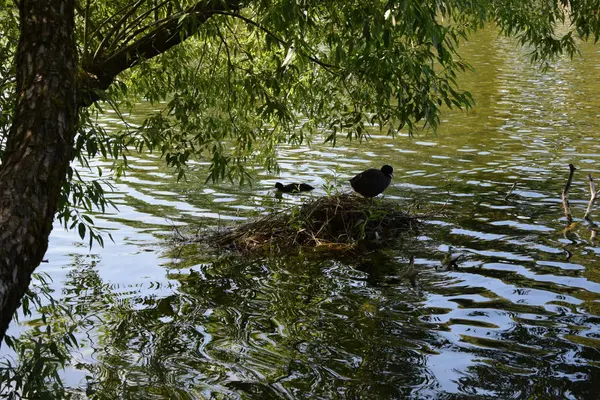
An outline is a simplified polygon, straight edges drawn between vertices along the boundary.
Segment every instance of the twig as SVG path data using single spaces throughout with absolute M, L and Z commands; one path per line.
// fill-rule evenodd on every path
M 282 39 L 264 26 L 236 12 L 232 13 L 225 10 L 217 10 L 213 11 L 211 10 L 214 14 L 218 14 L 222 15 L 229 16 L 240 19 L 249 24 L 259 29 L 279 43 L 287 47 L 291 45 L 290 43 Z M 297 52 L 311 61 L 319 65 L 329 72 L 335 74 L 335 70 L 339 71 L 341 68 L 338 66 L 334 65 L 324 62 L 319 59 L 308 54 L 304 52 L 299 51 Z
M 508 200 L 509 197 L 512 193 L 516 187 L 518 183 L 518 182 L 515 181 L 507 193 L 504 198 L 504 200 Z
M 572 252 L 565 247 L 564 246 L 565 253 L 566 251 L 567 256 L 565 260 L 566 261 L 568 262 L 572 258 L 573 254 Z
M 449 204 L 449 200 L 445 200 L 447 201 L 437 210 L 430 213 L 424 214 L 415 214 L 411 216 L 406 217 L 408 218 L 417 220 L 418 219 L 432 218 L 431 217 L 439 216 Z
M 572 181 L 574 173 L 576 169 L 573 164 L 569 164 L 570 173 L 566 184 L 562 192 L 562 203 L 565 215 L 567 219 L 569 224 L 572 223 L 573 219 L 570 207 L 568 200 L 568 192 L 570 188 Z
M 444 257 L 445 258 L 441 261 L 443 267 L 444 265 L 448 270 L 457 269 L 459 268 L 458 262 L 461 258 L 465 256 L 464 254 L 460 253 L 459 253 L 455 255 L 452 254 L 453 248 L 452 246 L 449 246 L 447 252 Z
M 180 242 L 185 241 L 187 241 L 187 239 L 180 231 L 173 221 L 171 221 L 172 228 L 173 228 L 176 234 L 177 235 Z
M 409 260 L 409 264 L 407 268 L 405 269 L 404 273 L 400 275 L 400 278 L 407 278 L 411 284 L 414 289 L 417 285 L 417 281 L 418 271 L 414 266 L 414 255 L 411 255 Z
M 593 205 L 596 200 L 598 196 L 598 192 L 596 189 L 595 183 L 590 173 L 588 175 L 590 190 L 590 200 L 588 204 L 586 212 L 584 216 L 584 219 L 589 220 L 589 214 L 591 213 Z

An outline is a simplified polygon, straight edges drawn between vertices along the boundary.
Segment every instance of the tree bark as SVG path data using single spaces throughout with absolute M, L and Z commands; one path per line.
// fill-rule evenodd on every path
M 0 344 L 16 309 L 30 282 L 31 275 L 40 262 L 46 250 L 59 197 L 71 156 L 77 121 L 76 82 L 76 56 L 74 30 L 74 12 L 75 0 L 20 0 L 19 7 L 21 26 L 16 62 L 17 68 L 17 101 L 13 122 L 0 168 Z

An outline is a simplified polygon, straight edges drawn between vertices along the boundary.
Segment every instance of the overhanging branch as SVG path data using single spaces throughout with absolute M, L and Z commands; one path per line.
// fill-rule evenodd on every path
M 284 46 L 289 47 L 291 44 L 282 39 L 278 36 L 265 27 L 246 17 L 242 15 L 238 14 L 233 14 L 229 12 L 223 11 L 218 11 L 214 13 L 234 17 L 242 20 L 250 25 L 254 26 L 259 29 L 272 38 Z M 311 61 L 318 65 L 319 65 L 329 72 L 333 73 L 333 70 L 338 70 L 341 68 L 335 65 L 329 64 L 322 61 L 317 58 L 301 52 L 302 55 Z
M 187 9 L 183 15 L 189 15 L 183 22 L 181 13 L 175 14 L 151 31 L 136 41 L 118 50 L 104 58 L 94 60 L 92 65 L 84 66 L 84 73 L 79 85 L 79 105 L 88 106 L 99 99 L 97 92 L 107 89 L 119 73 L 132 67 L 141 61 L 153 58 L 163 53 L 184 41 L 196 33 L 201 25 L 214 15 L 224 12 L 233 12 L 239 10 L 242 2 L 238 0 L 210 0 L 199 2 Z

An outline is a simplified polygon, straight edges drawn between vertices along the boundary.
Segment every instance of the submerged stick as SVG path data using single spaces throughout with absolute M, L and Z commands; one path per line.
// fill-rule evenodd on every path
M 569 164 L 570 173 L 566 184 L 562 192 L 562 203 L 565 215 L 567 219 L 569 224 L 573 221 L 573 219 L 570 207 L 568 200 L 568 192 L 570 188 L 572 181 L 574 173 L 576 169 L 573 164 Z
M 515 181 L 507 193 L 504 198 L 504 200 L 508 200 L 509 197 L 512 193 L 516 187 L 518 183 L 518 182 Z
M 407 278 L 411 284 L 411 285 L 414 289 L 417 285 L 417 281 L 418 271 L 415 269 L 414 264 L 414 255 L 410 256 L 409 264 L 402 276 L 403 277 Z
M 586 212 L 584 216 L 584 219 L 588 219 L 589 221 L 589 214 L 591 213 L 593 205 L 596 200 L 598 196 L 598 192 L 596 189 L 595 183 L 590 173 L 589 172 L 588 176 L 590 188 L 590 200 L 588 204 Z

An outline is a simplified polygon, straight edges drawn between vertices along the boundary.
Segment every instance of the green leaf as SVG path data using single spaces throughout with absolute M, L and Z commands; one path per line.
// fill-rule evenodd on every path
M 86 228 L 85 224 L 83 223 L 79 223 L 78 226 L 78 230 L 80 238 L 83 239 L 85 238 Z

